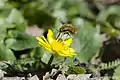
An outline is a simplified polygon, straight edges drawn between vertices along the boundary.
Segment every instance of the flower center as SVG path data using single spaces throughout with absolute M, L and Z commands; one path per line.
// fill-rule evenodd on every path
M 52 49 L 57 52 L 61 50 L 65 49 L 65 43 L 64 45 L 63 41 L 54 41 L 52 45 Z

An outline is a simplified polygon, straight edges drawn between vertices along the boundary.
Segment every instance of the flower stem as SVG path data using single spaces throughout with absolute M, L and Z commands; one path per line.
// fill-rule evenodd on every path
M 51 64 L 54 58 L 53 54 L 50 58 L 50 59 L 48 63 L 48 65 L 52 65 Z

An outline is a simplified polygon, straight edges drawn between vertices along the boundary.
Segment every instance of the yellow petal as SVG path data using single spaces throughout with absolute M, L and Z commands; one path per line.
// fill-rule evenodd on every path
M 70 52 L 69 48 L 68 50 L 62 50 L 58 52 L 57 52 L 60 56 L 67 57 L 71 57 L 77 54 L 74 54 L 76 53 Z
M 65 38 L 64 44 L 69 47 L 72 43 L 72 38 L 67 38 L 66 40 Z
M 45 47 L 44 47 L 46 50 L 54 54 L 54 52 L 51 48 Z
M 47 41 L 44 37 L 43 35 L 42 38 L 36 37 L 37 41 L 38 39 L 38 44 L 39 44 L 44 47 L 51 48 L 51 47 Z
M 46 44 L 41 38 L 37 37 L 35 38 L 37 39 L 39 44 L 42 45 L 46 45 Z
M 42 38 L 37 37 L 36 38 L 38 41 Z
M 72 48 L 70 48 L 65 51 L 69 52 L 69 55 L 74 55 L 72 56 L 76 55 L 75 52 L 76 51 Z
M 72 48 L 69 48 L 70 52 L 74 53 L 76 51 Z
M 74 56 L 78 54 L 72 53 L 70 54 Z
M 64 57 L 68 57 L 68 55 L 67 55 L 62 51 L 56 53 L 59 53 L 57 54 Z
M 69 53 L 66 53 L 66 50 L 65 52 L 63 51 L 57 53 L 60 54 L 58 55 L 65 57 L 71 57 L 74 56 Z
M 49 43 L 52 43 L 54 40 L 55 39 L 53 34 L 52 30 L 49 29 L 48 31 L 47 38 Z
M 44 36 L 42 36 L 42 38 L 45 42 L 45 43 L 49 44 L 47 40 L 46 40 Z

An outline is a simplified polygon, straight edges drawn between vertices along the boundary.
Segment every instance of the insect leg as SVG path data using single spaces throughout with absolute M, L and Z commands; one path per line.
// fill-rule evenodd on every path
M 72 39 L 73 37 L 70 33 L 67 33 Z
M 62 33 L 59 33 L 56 38 L 58 39 L 61 34 Z

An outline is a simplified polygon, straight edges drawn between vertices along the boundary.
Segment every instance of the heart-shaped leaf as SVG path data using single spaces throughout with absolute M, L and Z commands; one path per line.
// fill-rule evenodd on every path
M 78 35 L 79 39 L 78 37 L 79 42 L 78 45 L 80 45 L 79 50 L 76 52 L 77 54 L 76 58 L 81 62 L 82 61 L 88 61 L 99 51 L 101 44 L 100 38 L 99 31 L 98 27 L 96 28 L 90 26 L 90 24 L 86 24 L 88 25 L 84 24 L 86 25 L 80 27 L 80 32 L 79 30 Z

